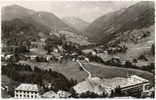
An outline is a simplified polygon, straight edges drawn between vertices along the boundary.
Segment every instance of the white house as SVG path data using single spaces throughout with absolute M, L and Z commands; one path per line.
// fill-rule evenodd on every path
M 43 94 L 42 97 L 45 98 L 57 98 L 57 94 L 53 91 L 51 91 L 53 90 L 49 91 Z
M 14 97 L 17 98 L 39 98 L 39 90 L 37 85 L 35 84 L 21 83 L 23 84 L 21 84 L 15 89 L 14 93 Z
M 72 94 L 66 91 L 59 90 L 57 93 L 57 96 L 60 98 L 67 98 L 71 96 Z

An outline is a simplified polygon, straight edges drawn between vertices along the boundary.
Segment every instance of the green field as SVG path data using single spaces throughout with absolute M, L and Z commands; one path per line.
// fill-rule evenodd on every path
M 152 73 L 139 70 L 135 69 L 126 68 L 122 68 L 110 66 L 103 65 L 94 63 L 87 64 L 89 63 L 83 63 L 85 68 L 90 72 L 91 72 L 93 78 L 94 77 L 106 78 L 121 77 L 127 77 L 127 73 L 129 73 L 137 75 L 144 78 L 152 81 L 153 79 L 154 81 L 154 75 Z
M 33 69 L 34 67 L 35 66 L 42 69 L 53 69 L 51 70 L 56 71 L 63 74 L 66 78 L 70 79 L 72 78 L 78 81 L 79 82 L 83 80 L 88 76 L 86 72 L 82 71 L 80 71 L 79 66 L 76 62 L 69 61 L 66 63 L 51 63 L 53 62 L 49 63 L 43 63 L 37 62 L 33 61 L 35 62 L 29 61 L 20 61 L 20 63 L 22 63 L 29 64 Z
M 127 73 L 135 74 L 136 75 L 140 76 L 144 78 L 152 81 L 154 79 L 154 75 L 152 73 L 140 70 L 128 68 L 122 68 L 110 66 L 103 65 L 95 63 L 89 63 L 91 64 L 85 63 L 83 63 L 85 68 L 90 72 L 91 72 L 93 78 L 94 77 L 106 78 L 121 77 L 127 77 Z M 36 66 L 42 69 L 53 69 L 51 70 L 56 71 L 62 73 L 66 78 L 70 79 L 72 78 L 78 81 L 79 82 L 84 80 L 88 75 L 86 72 L 82 71 L 80 71 L 79 66 L 76 62 L 69 61 L 66 63 L 43 63 L 28 61 L 21 61 L 21 63 L 23 63 L 28 64 L 32 66 L 32 69 L 35 65 Z

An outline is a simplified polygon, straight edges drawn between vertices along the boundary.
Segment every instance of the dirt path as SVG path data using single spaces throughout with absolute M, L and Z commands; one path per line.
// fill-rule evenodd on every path
M 91 74 L 83 65 L 78 59 L 77 61 L 76 61 L 85 72 L 89 74 L 88 75 L 87 79 L 91 79 Z

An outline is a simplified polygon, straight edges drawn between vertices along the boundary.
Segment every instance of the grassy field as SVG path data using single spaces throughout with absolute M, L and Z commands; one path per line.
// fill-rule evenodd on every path
M 106 78 L 121 77 L 126 77 L 127 75 L 127 73 L 131 73 L 142 77 L 151 81 L 154 80 L 154 75 L 151 73 L 139 70 L 127 68 L 122 68 L 110 66 L 103 65 L 92 63 L 89 64 L 85 63 L 84 62 L 84 67 L 89 71 L 91 72 L 93 78 L 94 77 Z
M 144 78 L 152 81 L 154 79 L 154 75 L 152 73 L 140 70 L 128 68 L 122 68 L 110 66 L 103 65 L 95 63 L 89 63 L 91 64 L 85 63 L 83 63 L 85 68 L 90 72 L 91 72 L 92 76 L 95 77 L 105 78 L 122 77 L 127 77 L 127 73 L 135 74 L 136 75 L 140 76 Z M 21 63 L 23 63 L 28 64 L 32 66 L 32 69 L 35 65 L 36 66 L 42 69 L 53 69 L 51 70 L 59 72 L 61 73 L 66 77 L 69 79 L 73 78 L 74 79 L 78 81 L 79 82 L 84 80 L 88 75 L 86 72 L 82 71 L 80 71 L 79 66 L 76 62 L 69 61 L 66 63 L 43 63 L 28 61 L 21 61 Z
M 39 68 L 44 69 L 52 69 L 52 70 L 63 74 L 66 78 L 70 79 L 72 78 L 78 81 L 79 82 L 83 80 L 87 77 L 87 73 L 83 71 L 80 71 L 79 66 L 76 62 L 69 61 L 66 63 L 51 63 L 53 62 L 49 63 L 44 63 L 29 61 L 20 61 L 20 63 L 23 63 L 31 65 L 31 66 L 33 69 L 35 65 L 36 66 Z

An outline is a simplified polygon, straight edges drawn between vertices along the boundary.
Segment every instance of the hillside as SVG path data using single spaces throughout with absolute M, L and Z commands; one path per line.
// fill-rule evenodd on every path
M 115 12 L 109 13 L 101 17 L 96 20 L 86 29 L 87 33 L 87 35 L 89 38 L 89 40 L 98 43 L 107 43 L 112 40 L 116 38 L 120 39 L 124 39 L 126 37 L 122 37 L 122 36 L 123 32 L 128 31 L 132 31 L 135 29 L 141 29 L 147 27 L 148 27 L 154 24 L 154 3 L 149 1 L 143 1 L 131 6 L 126 9 L 123 9 Z M 119 34 L 121 37 L 118 37 Z
M 8 21 L 2 21 L 2 40 L 5 39 L 14 41 L 14 39 L 21 40 L 28 38 L 35 39 L 39 38 L 39 33 L 41 33 L 41 32 L 45 34 L 46 35 L 50 32 L 50 28 L 47 27 L 34 21 L 33 19 L 29 18 L 24 18 L 22 19 L 15 19 Z
M 20 19 L 30 18 L 31 19 L 37 23 L 45 26 L 53 30 L 64 30 L 73 32 L 78 33 L 78 31 L 77 31 L 66 24 L 60 19 L 55 15 L 53 13 L 45 12 L 37 12 L 33 10 L 27 9 L 23 7 L 16 5 L 9 5 L 11 6 L 7 6 L 3 8 L 2 9 L 2 20 L 4 21 L 8 21 L 19 18 Z
M 35 11 L 28 9 L 25 8 L 17 5 L 12 5 L 4 7 L 2 9 L 2 19 L 3 21 L 7 21 L 12 20 L 18 18 L 23 18 L 29 16 L 30 16 L 35 13 Z
M 73 17 L 64 17 L 62 20 L 68 25 L 77 30 L 81 32 L 84 32 L 87 27 L 88 27 L 89 23 L 88 23 L 85 21 L 79 18 Z
M 55 35 L 60 37 L 60 36 L 64 35 L 66 39 L 66 41 L 67 41 L 78 44 L 81 46 L 86 46 L 91 44 L 92 43 L 88 42 L 88 39 L 80 34 L 72 33 L 74 32 L 64 31 L 59 31 L 57 32 L 51 32 L 50 35 Z

